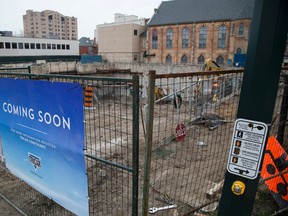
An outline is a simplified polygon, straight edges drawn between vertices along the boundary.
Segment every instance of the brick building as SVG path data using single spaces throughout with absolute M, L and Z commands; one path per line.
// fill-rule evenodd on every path
M 160 5 L 148 23 L 148 42 L 149 46 L 147 50 L 148 54 L 155 54 L 155 58 L 147 58 L 149 62 L 161 63 L 184 64 L 203 64 L 205 60 L 210 58 L 222 65 L 232 64 L 234 59 L 234 54 L 245 54 L 247 49 L 250 23 L 253 11 L 254 0 L 175 0 L 173 1 L 163 1 Z
M 79 54 L 82 55 L 86 54 L 91 55 L 96 54 L 98 53 L 97 46 L 95 40 L 96 39 L 90 40 L 90 38 L 86 37 L 81 37 L 79 40 Z

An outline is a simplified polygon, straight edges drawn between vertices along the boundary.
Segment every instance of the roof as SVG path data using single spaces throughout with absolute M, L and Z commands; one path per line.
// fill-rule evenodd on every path
M 81 37 L 79 40 L 79 46 L 93 46 L 93 44 L 90 39 L 91 38 L 85 37 Z
M 252 18 L 253 9 L 255 0 L 173 0 L 171 1 L 162 1 L 162 2 L 156 12 L 149 21 L 148 26 L 170 25 L 173 24 L 181 24 L 199 22 L 219 21 L 226 20 L 234 20 L 241 19 Z

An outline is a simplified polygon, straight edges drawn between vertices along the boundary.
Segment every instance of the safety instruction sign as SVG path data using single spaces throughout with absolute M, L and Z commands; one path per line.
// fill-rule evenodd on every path
M 268 130 L 268 126 L 264 123 L 245 119 L 237 119 L 235 123 L 231 144 L 228 162 L 227 169 L 230 173 L 246 178 L 251 179 L 255 179 L 258 175 L 261 160 L 265 146 L 265 142 Z

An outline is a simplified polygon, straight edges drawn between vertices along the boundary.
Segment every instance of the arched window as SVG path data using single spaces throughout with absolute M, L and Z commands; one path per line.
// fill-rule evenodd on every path
M 205 59 L 203 55 L 200 55 L 198 58 L 198 64 L 204 64 L 205 63 Z
M 188 59 L 186 55 L 183 55 L 181 58 L 181 63 L 184 64 L 188 63 Z
M 165 62 L 167 63 L 165 64 L 171 64 L 172 62 L 172 57 L 169 55 L 167 55 L 166 58 Z
M 227 30 L 225 25 L 221 25 L 218 30 L 218 48 L 225 48 L 226 46 L 226 32 Z
M 188 44 L 189 32 L 188 28 L 183 28 L 182 33 L 182 48 L 188 48 Z
M 239 27 L 238 34 L 240 36 L 244 36 L 244 25 L 241 23 Z
M 155 28 L 152 32 L 152 49 L 157 49 L 158 47 L 158 33 L 156 29 Z
M 207 28 L 204 26 L 203 25 L 200 29 L 199 34 L 199 48 L 206 48 L 207 31 Z
M 173 34 L 172 29 L 168 29 L 166 33 L 166 48 L 172 48 L 172 44 Z
M 236 54 L 241 54 L 242 53 L 242 49 L 238 47 L 236 50 Z
M 216 63 L 220 65 L 223 65 L 224 63 L 224 58 L 222 56 L 218 56 L 216 59 Z
M 242 22 L 239 26 L 238 32 L 238 36 L 244 36 L 244 26 Z

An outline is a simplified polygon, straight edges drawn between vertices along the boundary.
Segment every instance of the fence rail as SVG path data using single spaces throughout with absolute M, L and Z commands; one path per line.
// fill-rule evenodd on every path
M 234 123 L 236 119 L 243 74 L 243 70 L 228 71 L 164 74 L 149 73 L 148 98 L 139 98 L 139 81 L 137 75 L 132 79 L 111 78 L 84 76 L 42 75 L 5 72 L 0 72 L 0 78 L 10 78 L 80 83 L 83 87 L 84 95 L 89 102 L 83 109 L 85 120 L 85 154 L 87 170 L 89 199 L 89 215 L 148 215 L 150 207 L 161 207 L 174 204 L 178 207 L 157 212 L 157 215 L 189 215 L 197 211 L 208 213 L 216 211 L 226 169 L 228 155 Z M 38 192 L 21 180 L 16 178 L 6 170 L 1 161 L 0 166 L 0 198 L 4 199 L 16 208 L 16 214 L 23 215 L 74 215 Z M 288 140 L 286 123 L 287 119 L 287 71 L 283 70 L 279 84 L 279 89 L 276 100 L 273 121 L 270 128 L 270 134 L 278 137 L 283 147 L 287 151 Z M 259 186 L 267 188 L 265 183 L 276 177 L 287 174 L 287 169 L 265 178 Z M 261 209 L 255 207 L 253 215 L 257 216 Z M 138 194 L 140 188 L 142 193 Z
M 44 74 L 40 75 L 5 72 L 0 72 L 0 78 L 5 78 L 39 80 L 43 80 L 51 82 L 65 82 L 78 83 L 83 86 L 84 98 L 88 96 L 91 103 L 84 107 L 83 106 L 85 127 L 85 152 L 88 182 L 89 204 L 89 211 L 91 215 L 137 215 L 138 211 L 138 172 L 139 161 L 138 157 L 139 141 L 139 80 L 137 75 L 130 79 L 95 77 L 51 75 Z M 24 182 L 12 176 L 6 168 L 1 163 L 1 176 L 0 191 L 1 195 L 14 204 L 19 210 L 28 215 L 73 215 L 71 213 L 33 189 Z M 87 88 L 92 91 L 86 92 Z M 13 186 L 6 187 L 8 184 Z M 131 88 L 133 93 L 131 96 Z
M 237 108 L 241 86 L 242 74 L 243 71 L 224 71 L 203 73 L 163 74 L 156 75 L 154 71 L 150 72 L 149 101 L 148 103 L 149 123 L 147 130 L 146 141 L 147 148 L 145 165 L 145 178 L 143 194 L 143 215 L 147 215 L 149 207 L 167 205 L 169 202 L 177 205 L 177 208 L 167 211 L 159 212 L 158 215 L 172 215 L 176 213 L 183 215 L 191 210 L 191 208 L 198 209 L 207 205 L 206 209 L 207 212 L 215 210 L 217 205 L 214 203 L 209 206 L 208 204 L 219 197 L 213 195 L 209 196 L 209 191 L 223 182 L 233 124 L 236 118 Z

